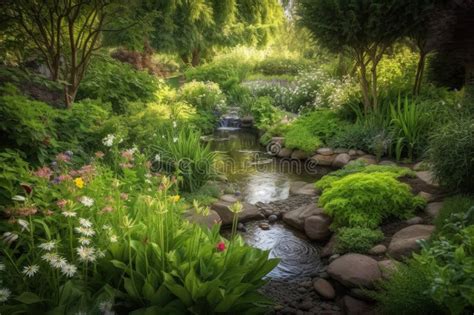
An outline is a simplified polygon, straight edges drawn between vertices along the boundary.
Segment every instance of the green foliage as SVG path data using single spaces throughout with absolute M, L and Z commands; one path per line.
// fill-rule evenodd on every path
M 447 220 L 453 215 L 459 213 L 464 214 L 462 213 L 467 213 L 470 208 L 474 206 L 474 197 L 469 195 L 454 195 L 456 196 L 449 197 L 443 200 L 443 206 L 434 221 L 434 224 L 436 227 L 435 233 L 437 234 L 440 233 Z M 469 223 L 470 224 L 474 224 L 474 220 Z
M 282 113 L 272 105 L 272 99 L 268 97 L 259 97 L 251 101 L 250 110 L 255 120 L 257 126 L 261 129 L 265 130 L 270 127 L 277 123 L 282 117 Z
M 154 100 L 154 94 L 160 87 L 160 82 L 146 72 L 134 70 L 130 64 L 122 63 L 109 57 L 101 56 L 93 60 L 79 89 L 77 97 L 78 100 L 86 98 L 99 99 L 104 103 L 111 102 L 113 111 L 120 114 L 126 113 L 130 113 L 129 103 L 138 101 L 143 102 Z
M 336 238 L 336 251 L 339 253 L 366 253 L 370 249 L 378 242 L 384 239 L 384 234 L 379 230 L 374 230 L 367 228 L 356 227 L 354 228 L 342 228 L 338 230 Z
M 401 167 L 394 165 L 367 165 L 362 161 L 355 161 L 350 163 L 343 168 L 332 172 L 329 174 L 324 176 L 316 182 L 315 186 L 320 189 L 324 190 L 330 187 L 336 181 L 349 175 L 357 173 L 369 174 L 374 173 L 379 173 L 392 174 L 394 178 L 404 177 L 402 176 L 415 177 L 415 172 L 410 169 L 405 167 Z
M 310 65 L 310 61 L 305 59 L 299 58 L 291 58 L 280 56 L 270 56 L 257 64 L 255 70 L 265 75 L 280 75 L 285 74 L 294 75 L 298 74 L 299 71 L 303 70 Z
M 186 83 L 180 88 L 178 92 L 177 99 L 179 101 L 185 102 L 195 107 L 199 111 L 216 112 L 221 112 L 225 109 L 226 103 L 226 97 L 221 91 L 217 83 L 209 82 L 204 82 L 193 81 Z
M 429 156 L 430 162 L 433 166 L 433 171 L 436 177 L 442 185 L 452 190 L 458 190 L 468 192 L 474 192 L 474 140 L 474 119 L 467 117 L 453 118 L 453 120 L 435 130 L 430 140 L 429 147 Z
M 344 124 L 333 112 L 326 110 L 320 110 L 300 117 L 290 125 L 284 135 L 285 139 L 285 147 L 299 149 L 308 152 L 313 152 L 319 147 L 325 144 L 337 131 Z
M 12 203 L 12 197 L 21 193 L 21 183 L 26 182 L 29 177 L 30 171 L 28 163 L 22 158 L 18 152 L 17 152 L 8 149 L 0 153 L 0 209 Z
M 431 285 L 429 277 L 429 268 L 415 260 L 411 259 L 405 263 L 401 263 L 397 265 L 397 270 L 391 274 L 389 279 L 379 283 L 378 288 L 374 297 L 378 303 L 378 308 L 382 314 L 393 315 L 397 315 L 401 314 L 410 315 L 424 314 L 433 315 L 444 314 L 443 310 L 439 307 L 435 301 L 425 290 Z
M 379 173 L 377 172 L 368 174 L 362 173 L 351 174 L 333 182 L 330 187 L 324 190 L 319 200 L 319 204 L 324 210 L 326 214 L 330 215 L 333 219 L 332 228 L 349 227 L 358 227 L 377 228 L 382 222 L 388 218 L 406 218 L 412 214 L 415 209 L 426 204 L 422 198 L 412 196 L 409 185 L 398 182 L 394 177 L 394 173 Z

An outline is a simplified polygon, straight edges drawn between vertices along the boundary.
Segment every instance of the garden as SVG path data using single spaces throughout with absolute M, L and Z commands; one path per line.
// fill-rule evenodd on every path
M 472 1 L 346 0 L 206 0 L 114 1 L 100 0 L 46 1 L 6 0 L 0 6 L 0 314 L 397 314 L 441 314 L 466 315 L 474 313 L 474 33 L 474 6 Z

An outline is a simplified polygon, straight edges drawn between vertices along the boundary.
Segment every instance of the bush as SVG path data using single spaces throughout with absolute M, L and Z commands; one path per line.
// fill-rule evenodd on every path
M 372 173 L 368 174 L 360 173 L 356 173 L 344 177 L 333 182 L 330 187 L 324 190 L 319 200 L 319 204 L 324 210 L 326 214 L 330 215 L 333 219 L 332 228 L 335 229 L 342 227 L 359 227 L 376 228 L 386 219 L 391 217 L 396 218 L 408 218 L 416 208 L 423 206 L 425 202 L 422 198 L 413 196 L 408 185 L 397 181 L 394 177 L 394 173 Z
M 457 190 L 465 192 L 474 192 L 474 119 L 466 117 L 467 118 L 457 118 L 436 130 L 430 140 L 429 147 L 429 158 L 430 162 L 433 166 L 433 171 L 440 184 L 452 190 Z
M 144 102 L 153 100 L 155 91 L 159 89 L 161 83 L 153 76 L 144 71 L 138 71 L 133 69 L 131 65 L 117 61 L 109 57 L 101 56 L 93 59 L 84 78 L 81 83 L 76 100 L 80 100 L 85 98 L 98 99 L 105 103 L 111 102 L 113 111 L 118 114 L 131 113 L 127 103 L 139 101 Z
M 0 210 L 8 205 L 12 203 L 12 197 L 22 193 L 21 184 L 27 182 L 30 176 L 30 171 L 28 163 L 24 160 L 18 152 L 7 149 L 7 150 L 0 152 Z
M 272 105 L 272 99 L 268 97 L 257 97 L 252 103 L 250 110 L 254 118 L 257 127 L 263 130 L 265 130 L 269 128 L 278 122 L 282 117 L 282 113 Z
M 306 68 L 310 65 L 310 61 L 300 58 L 292 58 L 277 56 L 270 56 L 258 63 L 255 70 L 264 74 L 265 75 L 281 75 L 285 74 L 296 75 L 300 71 Z
M 355 253 L 366 253 L 370 249 L 378 242 L 384 239 L 384 234 L 379 230 L 374 230 L 367 228 L 354 227 L 356 228 L 342 228 L 338 230 L 336 237 L 336 251 L 341 254 L 350 252 Z
M 226 103 L 226 97 L 221 91 L 218 84 L 211 82 L 203 82 L 193 81 L 184 84 L 178 91 L 177 100 L 180 101 L 185 102 L 195 107 L 198 111 L 215 112 L 221 112 L 225 109 Z
M 446 223 L 446 220 L 449 220 L 453 214 L 458 214 L 458 213 L 462 214 L 467 213 L 470 208 L 474 206 L 474 197 L 467 195 L 457 195 L 444 199 L 442 208 L 437 216 L 434 221 L 434 225 L 436 226 L 436 234 L 440 233 L 443 227 Z M 474 224 L 474 220 L 468 223 L 470 224 Z

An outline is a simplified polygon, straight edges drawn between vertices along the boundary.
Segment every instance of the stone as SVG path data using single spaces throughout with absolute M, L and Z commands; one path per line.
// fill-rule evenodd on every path
M 336 148 L 334 151 L 335 154 L 348 153 L 349 151 L 348 149 L 340 148 Z
M 244 224 L 240 222 L 237 224 L 237 230 L 241 231 L 242 232 L 246 232 L 247 230 Z
M 335 291 L 332 285 L 326 280 L 322 278 L 318 278 L 313 281 L 313 287 L 316 292 L 322 297 L 325 299 L 334 299 L 336 295 Z
M 335 250 L 336 240 L 336 234 L 333 234 L 330 239 L 323 248 L 320 253 L 321 258 L 325 258 L 329 257 L 334 254 Z
M 426 225 L 416 224 L 407 227 L 401 230 L 394 234 L 388 248 L 388 254 L 396 259 L 408 256 L 413 252 L 419 250 L 420 246 L 417 241 L 429 239 L 434 230 L 434 225 Z
M 425 209 L 424 210 L 425 213 L 432 218 L 436 218 L 439 214 L 439 213 L 443 206 L 443 202 L 431 202 L 433 203 L 428 203 Z
M 348 151 L 348 153 L 351 157 L 355 157 L 357 155 L 357 151 L 352 149 Z
M 283 214 L 283 221 L 291 226 L 300 230 L 304 230 L 304 223 L 306 218 L 315 215 L 322 214 L 323 210 L 317 207 L 315 203 L 304 205 L 294 210 L 290 211 Z
M 364 155 L 358 158 L 357 157 L 357 161 L 362 161 L 369 165 L 377 164 L 377 161 L 375 156 L 371 155 Z
M 270 228 L 269 224 L 264 222 L 263 222 L 259 224 L 259 227 L 263 230 L 269 230 Z
M 215 224 L 221 224 L 222 221 L 221 218 L 217 212 L 213 210 L 210 210 L 208 215 L 200 214 L 196 213 L 196 212 L 193 207 L 193 209 L 188 210 L 185 216 L 185 217 L 189 222 L 204 226 L 205 226 L 211 229 Z
M 356 154 L 362 156 L 365 155 L 367 154 L 365 152 L 361 150 L 357 150 L 356 152 L 358 153 Z
M 436 198 L 436 196 L 432 194 L 422 191 L 420 191 L 417 196 L 423 198 L 426 202 L 430 203 L 428 202 L 433 202 Z
M 234 203 L 238 201 L 239 201 L 237 197 L 234 195 L 228 194 L 224 194 L 226 195 L 222 195 L 219 199 L 225 202 Z
M 428 168 L 430 168 L 428 163 L 423 161 L 417 163 L 413 166 L 413 170 L 416 171 L 426 171 L 430 169 Z
M 420 217 L 416 216 L 414 217 L 409 219 L 405 221 L 405 222 L 409 225 L 421 224 L 423 221 L 424 220 Z
M 291 149 L 286 148 L 282 148 L 278 150 L 277 155 L 278 157 L 283 158 L 290 158 L 292 154 L 293 150 Z
M 335 158 L 335 155 L 327 155 L 329 156 L 317 154 L 310 158 L 318 165 L 323 166 L 331 166 Z
M 297 291 L 301 293 L 306 293 L 307 291 L 308 290 L 304 287 L 299 287 L 298 286 Z
M 312 216 L 306 218 L 304 222 L 304 230 L 306 235 L 312 240 L 320 241 L 325 239 L 329 237 L 331 233 L 329 227 L 332 222 L 332 218 L 325 214 L 320 214 Z
M 271 140 L 272 143 L 276 143 L 283 144 L 284 142 L 284 137 L 272 137 Z
M 347 295 L 345 295 L 342 299 L 343 309 L 346 315 L 361 315 L 374 314 L 373 311 L 373 307 L 369 304 L 365 302 Z
M 307 195 L 314 196 L 318 194 L 319 194 L 319 190 L 315 188 L 314 184 L 300 181 L 297 181 L 290 183 L 290 194 L 295 195 Z
M 291 158 L 294 159 L 300 160 L 304 160 L 308 158 L 310 154 L 307 153 L 307 152 L 300 150 L 294 150 L 291 155 Z
M 329 262 L 331 262 L 335 260 L 340 257 L 340 254 L 334 253 L 336 254 L 331 255 L 328 259 Z
M 301 303 L 299 303 L 301 304 L 297 307 L 301 310 L 307 311 L 311 309 L 313 306 L 312 301 L 310 300 L 306 300 Z
M 390 160 L 384 160 L 382 161 L 381 161 L 377 164 L 382 165 L 391 166 L 395 166 L 398 165 L 394 162 Z
M 234 213 L 228 208 L 233 204 L 221 200 L 214 203 L 210 208 L 218 213 L 222 220 L 222 225 L 228 225 L 232 224 Z M 239 213 L 238 216 L 240 222 L 245 222 L 250 220 L 262 218 L 263 216 L 260 211 L 256 206 L 243 202 L 242 205 L 243 207 L 242 212 Z
M 370 293 L 376 293 L 372 290 L 370 290 L 358 288 L 352 288 L 349 293 L 349 295 L 355 298 L 360 300 L 372 302 L 373 300 L 373 299 Z
M 371 255 L 383 255 L 387 250 L 386 246 L 382 244 L 380 244 L 371 248 L 368 252 Z
M 429 186 L 437 188 L 439 185 L 431 171 L 419 171 L 415 173 L 418 179 L 419 179 Z
M 368 256 L 350 253 L 351 254 L 346 254 L 338 258 L 329 264 L 327 271 L 332 278 L 338 281 L 345 286 L 350 288 L 353 287 L 362 287 L 369 288 L 373 287 L 374 283 L 381 278 L 381 273 L 376 260 Z
M 316 153 L 321 155 L 330 156 L 328 155 L 333 155 L 334 153 L 333 149 L 329 148 L 320 148 L 316 150 Z
M 278 220 L 278 216 L 274 214 L 273 214 L 269 216 L 268 215 L 268 219 L 269 223 L 273 223 L 277 221 Z
M 348 164 L 350 162 L 351 158 L 349 154 L 345 153 L 340 153 L 342 154 L 338 154 L 332 163 L 332 166 L 335 167 L 341 168 Z
M 387 259 L 389 260 L 383 260 L 378 262 L 378 265 L 384 279 L 388 279 L 396 270 L 397 269 L 397 265 L 395 261 L 391 260 Z

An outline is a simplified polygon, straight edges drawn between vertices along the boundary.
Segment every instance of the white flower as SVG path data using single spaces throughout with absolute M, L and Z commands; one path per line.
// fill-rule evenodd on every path
M 84 197 L 81 197 L 80 201 L 84 206 L 88 207 L 92 207 L 94 203 L 94 200 L 91 198 L 86 196 L 82 196 Z
M 18 235 L 16 233 L 6 232 L 5 232 L 2 237 L 3 242 L 7 244 L 8 245 L 12 244 L 14 242 L 18 239 Z
M 110 242 L 112 243 L 116 243 L 117 241 L 117 236 L 115 235 L 111 235 L 110 238 Z
M 112 301 L 109 300 L 107 301 L 100 302 L 98 307 L 100 311 L 105 312 L 110 312 L 112 309 L 113 305 Z
M 65 265 L 61 267 L 61 271 L 65 276 L 69 277 L 69 278 L 74 276 L 75 275 L 77 271 L 77 267 L 75 265 L 69 264 L 65 264 Z
M 0 263 L 0 271 L 4 271 L 6 268 L 4 263 Z
M 76 227 L 75 230 L 78 233 L 83 235 L 87 237 L 90 237 L 95 235 L 95 231 L 93 229 L 80 226 L 81 227 Z
M 21 231 L 23 232 L 25 230 L 30 231 L 29 227 L 29 223 L 25 220 L 21 219 L 18 219 L 17 223 L 21 226 Z
M 68 217 L 76 217 L 77 213 L 72 211 L 64 211 L 62 212 L 63 216 Z
M 96 250 L 92 247 L 88 247 L 80 246 L 80 247 L 76 249 L 78 255 L 80 260 L 84 262 L 94 262 L 96 259 Z
M 88 228 L 92 227 L 92 222 L 89 220 L 84 218 L 80 218 L 79 221 L 80 225 L 84 227 Z
M 0 291 L 0 303 L 6 302 L 9 298 L 11 294 L 11 291 L 7 288 L 1 288 Z
M 173 121 L 172 125 L 173 123 L 173 128 L 176 128 L 177 126 L 177 125 L 176 121 Z
M 56 260 L 60 257 L 55 253 L 47 253 L 41 256 L 41 258 L 45 261 L 49 263 L 50 263 L 54 260 Z
M 23 202 L 27 199 L 23 196 L 19 195 L 16 195 L 12 197 L 12 200 L 17 201 Z
M 178 138 L 177 137 L 173 137 L 173 141 L 175 144 L 178 140 Z
M 154 158 L 155 163 L 156 162 L 160 162 L 161 158 L 162 157 L 158 154 L 156 154 Z
M 61 268 L 67 264 L 67 260 L 64 258 L 58 255 L 55 256 L 57 257 L 53 257 L 49 263 L 54 268 L 60 269 Z
M 39 270 L 39 266 L 37 265 L 31 265 L 29 266 L 24 266 L 22 273 L 26 275 L 28 277 L 33 277 Z
M 80 237 L 78 240 L 81 245 L 90 245 L 91 241 L 89 238 L 84 237 Z
M 111 230 L 111 226 L 107 224 L 104 224 L 102 227 L 103 230 Z
M 38 247 L 46 251 L 50 251 L 54 249 L 56 245 L 55 241 L 48 241 L 50 242 L 46 242 L 39 245 Z
M 115 139 L 115 135 L 111 134 L 109 134 L 104 138 L 103 138 L 102 142 L 105 146 L 110 147 L 113 145 Z

